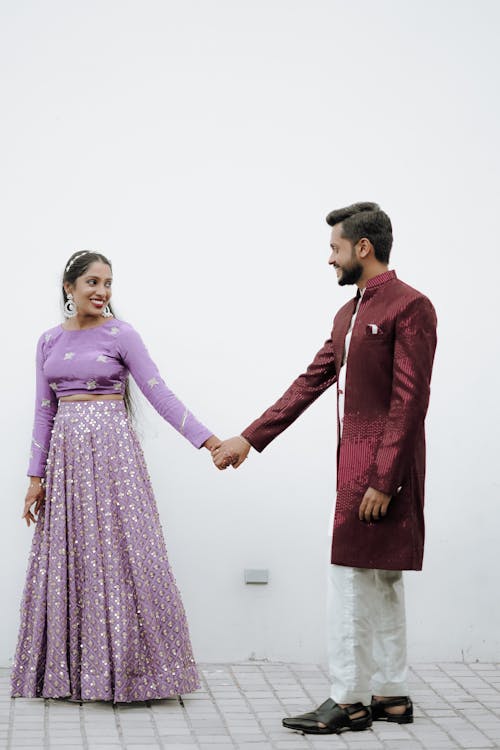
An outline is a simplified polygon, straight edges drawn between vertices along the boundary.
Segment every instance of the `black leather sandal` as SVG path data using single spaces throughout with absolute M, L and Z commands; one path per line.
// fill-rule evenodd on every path
M 308 734 L 337 734 L 345 730 L 361 731 L 370 727 L 372 723 L 370 708 L 359 702 L 351 705 L 344 709 L 332 700 L 328 699 L 315 710 L 296 717 L 283 719 L 282 723 L 284 727 Z M 363 715 L 357 718 L 351 718 L 352 714 L 363 712 Z M 326 727 L 319 727 L 320 723 Z
M 372 696 L 371 708 L 372 720 L 380 720 L 402 724 L 406 724 L 413 723 L 413 705 L 411 699 L 407 696 L 402 696 L 380 701 L 378 701 Z M 390 713 L 385 709 L 404 705 L 406 708 L 404 712 L 399 714 Z

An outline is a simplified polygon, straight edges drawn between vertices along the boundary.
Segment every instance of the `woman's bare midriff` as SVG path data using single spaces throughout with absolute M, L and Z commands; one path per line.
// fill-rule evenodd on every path
M 60 402 L 75 401 L 114 400 L 123 400 L 123 396 L 119 394 L 73 394 L 73 395 L 61 397 L 59 400 Z

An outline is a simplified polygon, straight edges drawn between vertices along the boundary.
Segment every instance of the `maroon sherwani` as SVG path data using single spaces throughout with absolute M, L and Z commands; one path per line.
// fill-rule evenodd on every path
M 347 364 L 343 429 L 337 457 L 337 498 L 332 543 L 331 563 L 339 565 L 387 570 L 421 569 L 424 543 L 424 514 L 425 443 L 424 422 L 429 400 L 430 381 L 436 342 L 436 317 L 434 308 L 428 298 L 398 279 L 394 271 L 388 271 L 369 280 L 359 306 L 350 344 Z M 358 297 L 341 307 L 335 318 L 331 335 L 304 373 L 297 378 L 278 401 L 241 433 L 257 451 L 261 451 L 284 430 L 322 393 L 336 381 L 342 364 L 346 336 Z M 378 522 L 368 523 L 358 520 L 359 505 L 368 486 L 392 496 L 387 516 Z

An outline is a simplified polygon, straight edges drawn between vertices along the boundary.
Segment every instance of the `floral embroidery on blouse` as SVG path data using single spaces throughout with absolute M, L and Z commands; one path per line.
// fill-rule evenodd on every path
M 29 476 L 44 476 L 46 471 L 47 455 L 58 409 L 56 400 L 65 396 L 81 393 L 124 394 L 129 373 L 142 392 L 161 416 L 195 446 L 200 447 L 212 433 L 189 412 L 186 407 L 164 383 L 139 334 L 128 323 L 114 320 L 81 332 L 77 335 L 64 329 L 60 325 L 42 334 L 37 344 L 37 391 L 33 437 L 32 454 L 28 471 Z

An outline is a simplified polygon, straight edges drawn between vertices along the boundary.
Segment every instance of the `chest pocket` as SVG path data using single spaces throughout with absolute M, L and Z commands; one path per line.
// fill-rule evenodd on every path
M 370 344 L 381 345 L 390 343 L 393 339 L 393 334 L 392 330 L 388 330 L 385 326 L 374 323 L 370 323 L 365 325 L 362 335 L 359 337 L 363 344 L 367 343 Z

